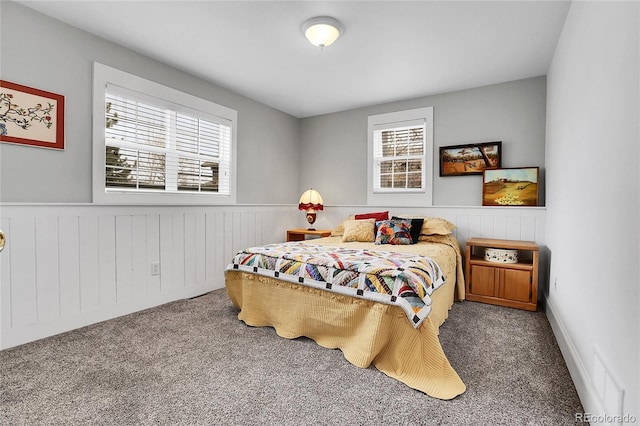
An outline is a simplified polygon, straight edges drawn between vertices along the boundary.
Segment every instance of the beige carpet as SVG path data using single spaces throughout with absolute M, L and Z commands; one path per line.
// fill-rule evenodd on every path
M 222 289 L 199 298 L 176 302 L 0 352 L 0 425 L 135 425 L 139 424 L 184 425 L 466 425 L 575 425 L 575 415 L 583 410 L 544 313 L 523 311 L 471 302 L 456 303 L 441 331 L 441 341 L 451 363 L 467 386 L 467 392 L 451 401 L 441 401 L 414 390 L 372 368 L 360 369 L 348 363 L 339 351 L 326 349 L 305 338 L 289 340 L 278 337 L 271 328 L 252 328 L 237 320 L 237 313 Z

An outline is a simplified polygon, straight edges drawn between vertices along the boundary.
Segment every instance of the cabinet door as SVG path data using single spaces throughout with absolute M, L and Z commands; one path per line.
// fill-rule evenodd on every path
M 503 275 L 501 290 L 501 297 L 506 299 L 524 302 L 528 303 L 531 302 L 531 271 L 509 269 L 505 269 L 502 271 Z
M 496 269 L 492 267 L 481 266 L 477 265 L 471 265 L 471 286 L 470 291 L 472 294 L 488 296 L 496 296 L 497 291 L 496 274 Z

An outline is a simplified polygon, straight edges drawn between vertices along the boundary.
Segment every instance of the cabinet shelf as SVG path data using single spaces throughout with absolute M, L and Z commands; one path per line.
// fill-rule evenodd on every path
M 470 260 L 472 264 L 488 266 L 489 267 L 508 267 L 513 269 L 532 270 L 533 268 L 533 261 L 520 261 L 517 263 L 501 263 L 488 261 L 482 258 L 476 256 L 472 256 Z
M 537 307 L 538 277 L 538 247 L 535 242 L 527 241 L 472 238 L 467 243 L 465 258 L 466 278 L 465 276 L 466 296 L 467 300 L 475 301 L 535 311 Z M 518 250 L 518 263 L 505 263 L 491 262 L 484 259 L 484 248 L 493 248 Z

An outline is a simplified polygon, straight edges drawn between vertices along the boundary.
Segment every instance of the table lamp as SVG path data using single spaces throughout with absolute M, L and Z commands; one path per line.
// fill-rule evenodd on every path
M 306 212 L 306 219 L 310 226 L 307 230 L 316 230 L 312 226 L 316 219 L 316 211 L 323 210 L 323 200 L 320 194 L 314 189 L 310 188 L 304 192 L 300 198 L 298 209 Z

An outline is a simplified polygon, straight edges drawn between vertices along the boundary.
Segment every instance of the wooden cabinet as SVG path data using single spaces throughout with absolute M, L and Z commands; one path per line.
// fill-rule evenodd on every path
M 306 236 L 311 236 L 312 238 L 327 237 L 331 235 L 331 230 L 312 230 L 300 228 L 293 229 L 287 230 L 287 242 L 292 241 L 302 241 L 308 238 Z
M 533 311 L 537 310 L 538 274 L 538 247 L 535 242 L 527 241 L 474 238 L 467 241 L 465 257 L 466 273 L 465 280 L 467 300 L 487 303 Z M 499 263 L 485 260 L 484 255 L 485 248 L 517 250 L 518 254 L 518 263 Z

